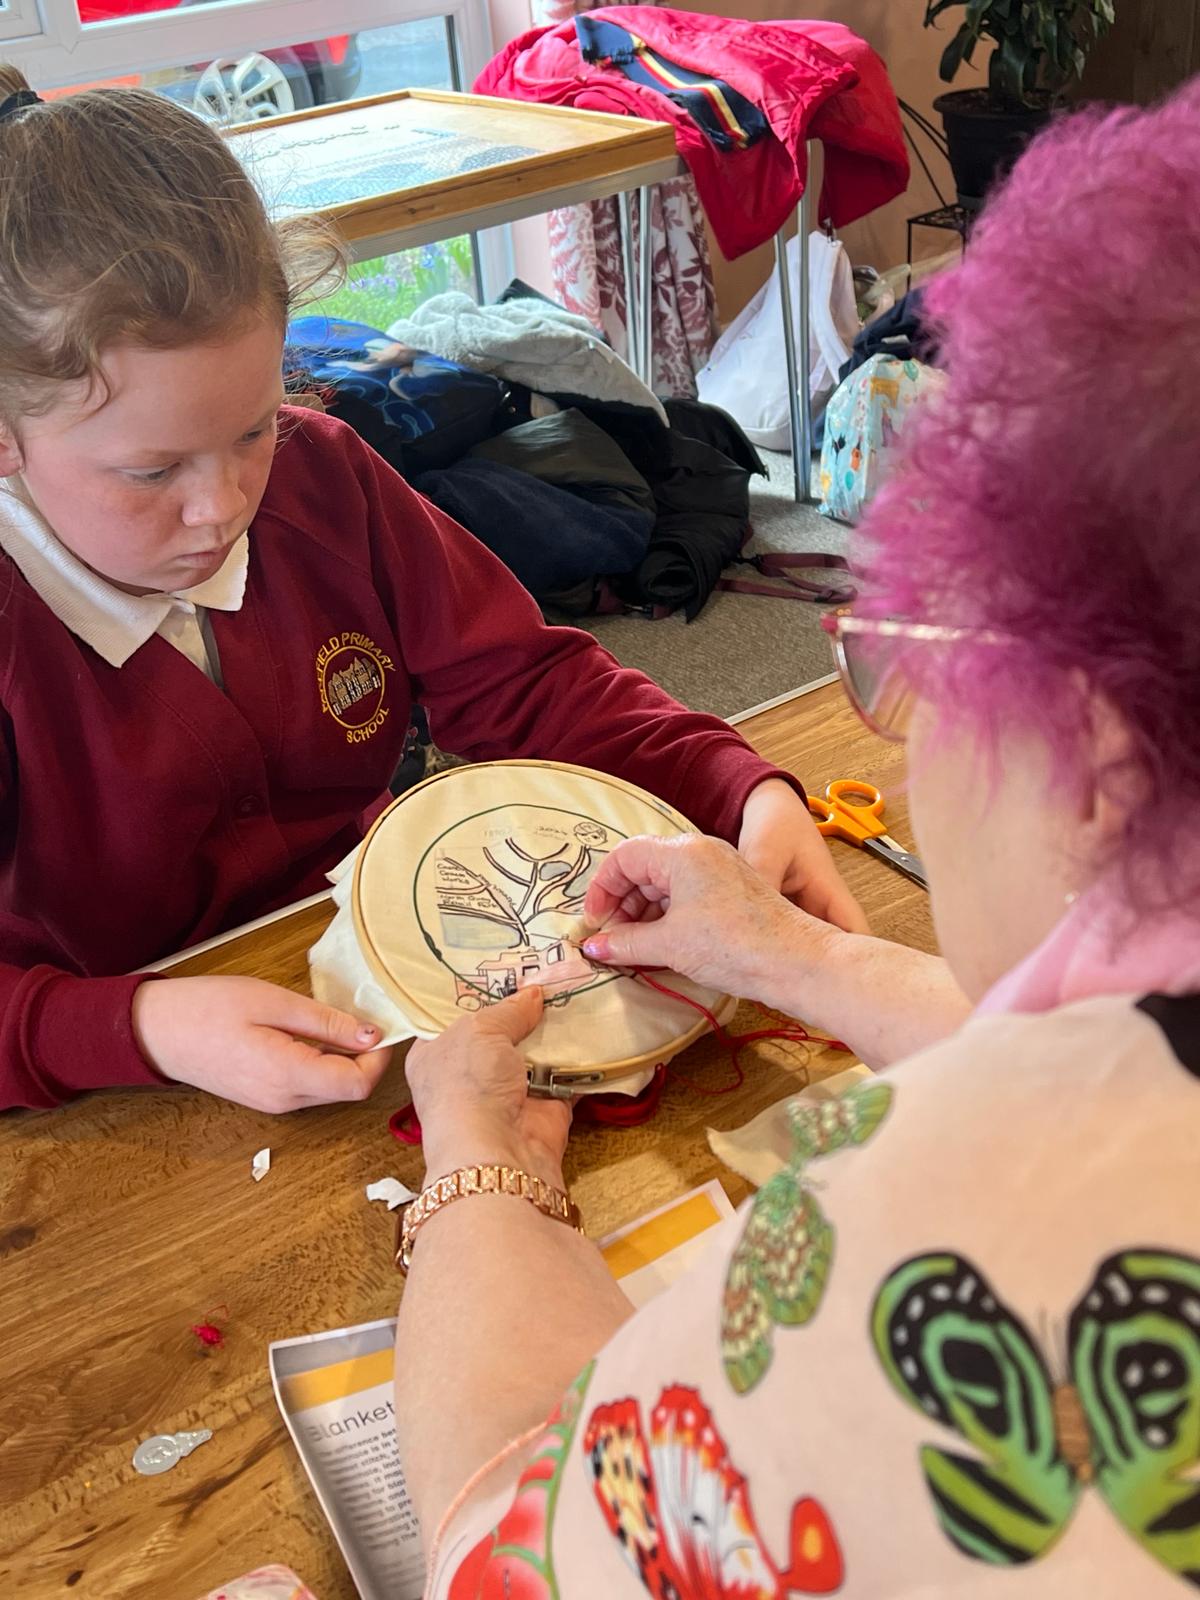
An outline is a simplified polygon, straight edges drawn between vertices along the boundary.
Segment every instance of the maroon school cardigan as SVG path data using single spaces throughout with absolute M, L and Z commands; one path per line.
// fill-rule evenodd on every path
M 116 670 L 61 624 L 8 559 L 0 557 L 0 808 L 0 1105 L 45 1107 L 90 1088 L 161 1081 L 137 1048 L 129 1017 L 137 967 L 325 886 L 324 872 L 350 850 L 387 797 L 414 699 L 426 704 L 437 743 L 475 761 L 528 754 L 608 770 L 661 795 L 707 830 L 733 839 L 748 791 L 779 771 L 763 762 L 719 719 L 686 711 L 642 675 L 624 669 L 581 630 L 545 627 L 531 598 L 484 547 L 416 494 L 347 427 L 308 411 L 293 413 L 251 535 L 248 584 L 240 612 L 209 612 L 219 653 L 223 690 L 157 634 Z

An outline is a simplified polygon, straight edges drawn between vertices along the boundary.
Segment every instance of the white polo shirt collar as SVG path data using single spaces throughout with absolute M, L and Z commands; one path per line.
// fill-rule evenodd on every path
M 96 574 L 58 540 L 42 516 L 29 502 L 19 478 L 0 480 L 0 544 L 38 595 L 66 627 L 117 669 L 157 632 L 214 677 L 214 673 L 195 654 L 204 611 L 214 609 L 232 612 L 241 609 L 248 573 L 248 534 L 241 535 L 216 573 L 202 583 L 178 592 L 131 596 Z M 197 641 L 191 640 L 193 616 Z

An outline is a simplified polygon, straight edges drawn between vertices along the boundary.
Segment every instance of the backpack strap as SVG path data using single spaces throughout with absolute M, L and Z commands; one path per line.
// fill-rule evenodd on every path
M 850 565 L 843 556 L 825 552 L 767 552 L 760 555 L 736 557 L 738 565 L 750 565 L 763 578 L 776 579 L 774 584 L 739 578 L 722 578 L 716 586 L 724 591 L 824 604 L 849 604 L 857 593 L 852 584 L 833 581 L 822 583 L 796 576 L 796 570 L 831 569 L 841 572 L 850 572 Z

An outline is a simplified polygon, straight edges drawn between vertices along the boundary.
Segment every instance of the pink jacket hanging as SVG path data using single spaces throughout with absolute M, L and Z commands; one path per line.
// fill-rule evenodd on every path
M 475 91 L 502 97 L 643 117 L 673 125 L 679 152 L 691 170 L 720 248 L 731 259 L 773 237 L 797 204 L 807 178 L 807 140 L 820 139 L 825 147 L 825 175 L 817 217 L 841 227 L 892 199 L 908 186 L 909 167 L 896 98 L 883 62 L 865 41 L 840 24 L 813 20 L 753 23 L 646 6 L 629 6 L 588 12 L 586 18 L 624 30 L 669 64 L 728 87 L 763 114 L 770 133 L 742 147 L 720 148 L 676 97 L 636 80 L 611 59 L 584 60 L 574 21 L 527 32 L 510 43 L 478 76 Z

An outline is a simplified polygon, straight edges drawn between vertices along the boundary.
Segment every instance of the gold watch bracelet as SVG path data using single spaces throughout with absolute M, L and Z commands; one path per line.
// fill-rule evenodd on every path
M 417 1234 L 431 1216 L 456 1201 L 478 1194 L 499 1193 L 527 1200 L 541 1213 L 582 1233 L 583 1229 L 580 1211 L 567 1193 L 520 1169 L 501 1164 L 478 1164 L 459 1168 L 427 1184 L 401 1214 L 398 1225 L 395 1265 L 406 1276 L 411 1264 L 413 1244 Z

